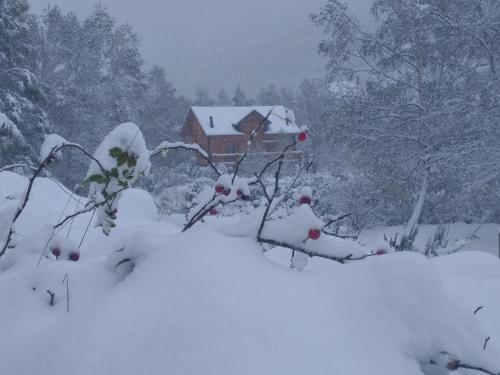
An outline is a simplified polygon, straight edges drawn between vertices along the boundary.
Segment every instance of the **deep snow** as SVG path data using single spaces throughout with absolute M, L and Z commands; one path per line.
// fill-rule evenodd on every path
M 37 262 L 51 231 L 45 224 L 55 224 L 66 204 L 65 215 L 74 212 L 77 203 L 83 205 L 86 199 L 74 196 L 51 180 L 43 178 L 36 181 L 32 199 L 17 226 L 17 247 L 0 260 L 0 374 L 15 375 L 49 374 L 53 375 L 220 374 L 365 374 L 404 375 L 422 374 L 418 361 L 427 361 L 445 350 L 472 364 L 480 364 L 499 372 L 500 365 L 496 348 L 500 339 L 500 300 L 500 261 L 488 252 L 496 253 L 496 245 L 485 239 L 498 233 L 495 225 L 484 226 L 466 248 L 487 251 L 467 251 L 430 260 L 414 253 L 388 254 L 345 265 L 318 259 L 311 260 L 302 273 L 288 269 L 290 251 L 282 249 L 264 253 L 251 237 L 227 236 L 226 228 L 237 220 L 211 217 L 182 234 L 175 218 L 158 219 L 150 194 L 137 189 L 125 191 L 119 205 L 118 225 L 108 238 L 91 226 L 82 246 L 79 263 L 43 257 L 38 267 Z M 25 187 L 26 178 L 4 171 L 0 176 L 0 214 L 17 202 Z M 116 251 L 122 248 L 135 258 L 135 266 L 128 276 L 115 267 Z M 92 215 L 86 214 L 76 219 L 68 236 L 78 244 Z M 395 228 L 381 228 L 362 234 L 361 239 L 367 249 L 376 246 L 383 233 Z M 66 310 L 66 285 L 62 279 L 69 274 L 70 314 Z M 475 227 L 459 224 L 457 233 L 472 232 Z M 48 289 L 56 293 L 56 305 L 49 306 Z M 481 348 L 487 335 L 492 337 L 485 351 Z M 67 236 L 67 225 L 58 235 Z M 476 314 L 472 312 L 480 305 L 485 307 Z

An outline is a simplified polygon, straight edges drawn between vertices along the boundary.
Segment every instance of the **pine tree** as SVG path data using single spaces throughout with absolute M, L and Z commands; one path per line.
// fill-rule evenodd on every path
M 215 105 L 215 101 L 214 100 L 210 95 L 210 94 L 207 89 L 200 86 L 198 86 L 195 93 L 195 96 L 193 104 L 196 106 L 211 106 Z
M 231 100 L 228 95 L 224 89 L 222 89 L 218 91 L 217 96 L 217 105 L 222 106 L 227 106 L 231 105 Z
M 257 97 L 256 101 L 258 105 L 278 105 L 282 104 L 281 102 L 281 98 L 280 94 L 276 88 L 273 84 L 271 84 L 266 88 L 261 88 Z
M 35 158 L 44 135 L 50 128 L 47 118 L 41 106 L 44 100 L 44 95 L 33 72 L 36 65 L 32 36 L 37 24 L 33 16 L 29 14 L 29 6 L 25 0 L 0 0 L 0 139 L 0 164 L 5 164 L 22 161 L 27 162 L 31 161 Z
M 147 75 L 146 84 L 147 88 L 142 98 L 140 122 L 141 122 L 144 135 L 147 141 L 153 144 L 159 140 L 166 139 L 174 140 L 178 138 L 180 130 L 188 109 L 188 105 L 187 101 L 176 96 L 176 91 L 172 84 L 167 82 L 165 70 L 158 66 L 153 66 Z
M 240 85 L 238 85 L 235 91 L 235 93 L 232 100 L 234 106 L 248 106 L 253 105 L 253 101 L 250 99 L 248 99 L 246 94 L 243 90 Z

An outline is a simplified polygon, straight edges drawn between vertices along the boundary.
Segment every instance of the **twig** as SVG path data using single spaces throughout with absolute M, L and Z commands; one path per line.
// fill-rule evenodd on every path
M 206 152 L 205 152 L 197 145 L 193 145 L 187 144 L 180 142 L 171 143 L 167 142 L 164 142 L 157 147 L 153 152 L 152 150 L 151 156 L 155 156 L 162 153 L 162 151 L 167 150 L 178 149 L 182 149 L 196 152 L 200 157 L 204 159 L 213 170 L 217 176 L 221 176 L 221 173 L 212 161 Z
M 55 293 L 49 290 L 46 290 L 46 292 L 50 295 L 50 299 L 49 304 L 50 306 L 54 306 Z
M 69 283 L 69 275 L 70 274 L 66 273 L 62 281 L 62 283 L 65 283 L 66 281 L 66 297 L 67 313 L 70 313 L 70 300 Z
M 339 235 L 339 234 L 328 231 L 327 230 L 323 228 L 321 231 L 325 234 L 331 236 L 343 239 L 348 239 L 357 240 L 359 236 L 359 234 L 355 235 Z
M 252 144 L 252 142 L 254 138 L 260 130 L 266 123 L 273 112 L 274 111 L 274 107 L 272 107 L 267 114 L 258 125 L 251 133 L 244 152 L 243 154 L 236 164 L 231 183 L 233 184 L 235 180 L 240 167 L 242 163 L 245 159 L 247 156 Z
M 53 227 L 50 235 L 45 244 L 39 257 L 37 262 L 37 266 L 39 266 L 44 255 L 50 243 L 57 233 L 59 232 L 58 229 Z M 66 204 L 60 214 L 58 221 L 62 218 L 72 198 L 73 193 L 68 199 Z M 60 229 L 62 230 L 62 226 Z
M 487 345 L 491 338 L 489 335 L 485 340 L 483 346 L 483 350 L 486 350 Z
M 221 201 L 217 199 L 223 194 L 214 194 L 211 200 L 202 206 L 189 221 L 183 228 L 182 232 L 184 232 L 191 228 L 195 224 L 199 221 L 203 219 L 211 210 L 219 205 L 225 205 L 233 203 L 239 200 L 239 197 L 236 198 L 230 201 Z
M 325 224 L 323 228 L 326 228 L 335 223 L 340 221 L 345 218 L 351 216 L 351 213 L 346 213 L 330 220 L 330 221 Z
M 202 219 L 204 215 L 202 215 L 205 210 L 209 211 L 216 206 L 216 204 L 212 205 L 211 204 L 216 201 L 216 199 L 222 195 L 223 194 L 214 194 L 210 200 L 206 203 L 195 213 L 184 227 L 182 231 L 183 232 L 184 232 L 189 229 L 198 221 Z
M 446 366 L 448 370 L 453 371 L 455 371 L 461 368 L 478 371 L 489 375 L 500 375 L 500 373 L 496 373 L 480 366 L 476 366 L 464 363 L 457 359 L 453 359 L 448 362 L 447 366 Z M 450 356 L 450 354 L 446 351 L 442 351 L 439 353 L 446 356 Z
M 63 225 L 69 220 L 71 220 L 78 216 L 92 211 L 101 206 L 108 203 L 110 200 L 115 199 L 118 195 L 120 193 L 127 189 L 129 187 L 123 187 L 117 191 L 112 193 L 108 198 L 102 201 L 96 203 L 91 206 L 88 207 L 74 213 L 65 217 L 64 219 L 53 226 L 53 228 L 57 228 Z
M 68 239 L 71 232 L 74 221 L 74 217 L 70 222 L 66 236 Z M 74 213 L 78 212 L 78 211 L 80 204 L 81 198 L 82 197 L 78 196 L 78 200 L 76 205 Z
M 476 314 L 485 307 L 482 305 L 478 307 L 474 310 L 474 314 Z
M 500 375 L 499 373 L 495 373 L 484 368 L 478 366 L 474 366 L 466 364 L 460 362 L 456 365 L 458 370 L 458 368 L 461 368 L 478 371 L 490 375 Z
M 75 148 L 79 150 L 95 162 L 100 167 L 103 172 L 107 172 L 99 161 L 80 145 L 73 143 L 64 143 L 61 145 L 53 147 L 49 153 L 36 169 L 34 169 L 33 175 L 30 177 L 26 191 L 24 194 L 20 204 L 13 218 L 5 241 L 0 252 L 0 259 L 8 249 L 14 233 L 14 225 L 25 208 L 29 200 L 33 185 L 37 177 L 41 174 L 44 169 L 54 161 L 55 155 L 65 148 Z
M 83 235 L 78 246 L 78 249 L 81 249 L 81 247 L 86 236 L 88 232 L 90 225 L 91 224 L 95 214 L 96 210 L 94 209 L 92 212 L 91 218 L 90 218 Z
M 351 255 L 344 257 L 338 257 L 326 254 L 326 253 L 319 252 L 312 250 L 305 249 L 296 245 L 291 244 L 271 239 L 259 237 L 258 242 L 269 244 L 275 246 L 286 248 L 302 253 L 311 257 L 318 257 L 331 260 L 338 262 L 342 264 L 349 260 L 353 260 Z
M 25 164 L 11 164 L 13 165 L 8 165 L 1 168 L 0 169 L 0 173 L 6 171 L 7 171 L 18 168 L 27 168 L 32 170 L 36 170 L 38 168 Z

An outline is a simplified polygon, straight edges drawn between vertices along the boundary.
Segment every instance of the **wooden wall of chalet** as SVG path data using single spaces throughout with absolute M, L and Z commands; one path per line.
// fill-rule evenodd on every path
M 182 133 L 185 143 L 197 143 L 208 152 L 214 162 L 235 162 L 244 151 L 250 135 L 253 130 L 256 129 L 264 117 L 256 111 L 252 112 L 240 122 L 240 128 L 243 132 L 239 134 L 229 135 L 225 135 L 207 136 L 197 118 L 191 110 L 187 117 Z M 269 134 L 260 131 L 255 137 L 252 146 L 251 152 L 262 153 L 266 153 L 281 152 L 285 146 L 293 142 L 296 135 L 287 133 Z M 292 152 L 288 159 L 301 160 L 303 155 L 297 155 L 294 157 Z M 213 124 L 217 129 L 217 121 Z M 289 151 L 295 151 L 295 148 Z

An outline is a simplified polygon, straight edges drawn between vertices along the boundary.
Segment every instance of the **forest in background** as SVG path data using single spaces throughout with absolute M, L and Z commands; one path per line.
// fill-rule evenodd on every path
M 252 98 L 239 85 L 235 91 L 211 93 L 200 87 L 192 99 L 180 95 L 168 80 L 168 72 L 159 66 L 147 67 L 141 55 L 139 38 L 131 26 L 118 24 L 103 6 L 97 5 L 91 15 L 84 19 L 56 8 L 48 8 L 40 17 L 32 14 L 24 0 L 0 0 L 0 141 L 0 165 L 33 161 L 45 134 L 55 132 L 92 150 L 102 138 L 118 124 L 132 120 L 140 126 L 147 141 L 179 140 L 179 132 L 190 105 L 263 105 L 282 104 L 295 110 L 298 124 L 309 126 L 311 141 L 305 150 L 314 164 L 307 178 L 318 193 L 317 208 L 321 214 L 352 213 L 351 224 L 357 228 L 376 225 L 406 223 L 411 216 L 419 196 L 426 197 L 420 221 L 432 223 L 455 221 L 478 222 L 500 222 L 500 211 L 496 207 L 500 191 L 498 171 L 500 131 L 498 126 L 499 110 L 498 62 L 500 34 L 500 6 L 494 0 L 375 1 L 371 11 L 379 27 L 374 31 L 366 31 L 341 2 L 329 0 L 312 21 L 325 30 L 325 41 L 318 41 L 319 52 L 324 55 L 330 71 L 324 80 L 306 80 L 297 88 L 278 88 L 271 83 Z M 173 154 L 158 167 L 147 183 L 167 209 L 180 209 L 167 202 L 181 185 L 182 194 L 207 178 L 202 169 Z M 69 188 L 82 181 L 86 167 L 80 157 L 71 154 L 54 172 Z

